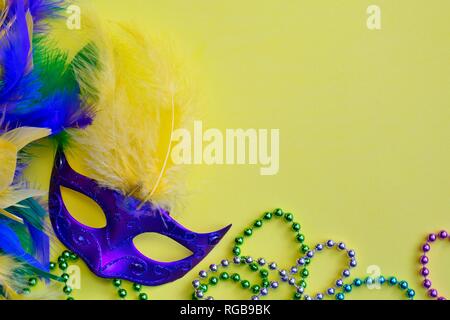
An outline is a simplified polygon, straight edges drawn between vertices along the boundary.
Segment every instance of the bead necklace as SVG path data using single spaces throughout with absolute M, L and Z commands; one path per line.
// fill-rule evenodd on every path
M 68 284 L 70 279 L 70 275 L 66 272 L 70 265 L 68 264 L 71 262 L 75 262 L 78 260 L 78 256 L 70 251 L 66 250 L 58 257 L 57 262 L 50 262 L 50 271 L 56 272 L 58 268 L 62 273 L 59 279 L 60 282 L 64 283 L 63 291 L 66 296 L 66 300 L 74 300 L 74 297 L 72 296 L 73 290 Z M 112 283 L 117 292 L 119 299 L 125 300 L 128 295 L 127 290 L 122 287 L 122 281 L 118 279 L 113 279 Z M 134 282 L 133 286 L 133 291 L 137 293 L 137 300 L 148 300 L 148 294 L 141 291 L 144 287 Z M 31 288 L 35 287 L 38 282 L 38 278 L 33 277 L 28 280 L 28 287 L 24 288 L 22 291 L 23 294 L 27 294 L 31 292 Z
M 356 255 L 355 250 L 347 249 L 345 243 L 341 242 L 337 243 L 332 240 L 329 240 L 324 243 L 317 244 L 313 250 L 307 252 L 305 256 L 297 260 L 297 266 L 303 268 L 300 272 L 300 276 L 304 281 L 309 275 L 309 270 L 305 268 L 306 263 L 311 261 L 317 254 L 322 252 L 325 248 L 330 250 L 334 248 L 340 252 L 345 252 L 347 257 L 349 258 L 349 266 L 341 272 L 341 277 L 336 281 L 334 285 L 326 290 L 326 292 L 321 292 L 314 295 L 314 300 L 323 300 L 326 295 L 333 296 L 338 289 L 343 287 L 344 283 L 344 278 L 350 277 L 351 273 L 351 269 L 357 267 Z M 311 300 L 313 299 L 311 295 L 305 294 L 305 300 Z
M 395 287 L 399 289 L 404 292 L 406 296 L 409 300 L 413 300 L 415 295 L 415 291 L 409 287 L 408 283 L 404 280 L 398 281 L 396 277 L 392 276 L 387 278 L 383 276 L 376 278 L 368 277 L 364 280 L 359 279 L 361 278 L 356 278 L 351 282 L 347 284 L 343 284 L 341 287 L 341 291 L 336 294 L 335 297 L 336 300 L 344 300 L 346 296 L 353 292 L 353 288 L 361 288 L 365 283 L 367 286 L 375 284 L 383 285 L 387 283 L 389 287 Z
M 445 240 L 450 239 L 449 233 L 444 230 L 436 234 L 432 233 L 428 235 L 426 242 L 422 247 L 423 256 L 422 254 L 419 261 L 421 265 L 420 274 L 423 278 L 422 286 L 427 290 L 428 296 L 434 299 L 441 300 L 446 300 L 445 296 L 439 296 L 438 291 L 432 287 L 432 283 L 430 279 L 430 270 L 426 266 L 429 262 L 429 258 L 427 254 L 431 249 L 431 244 L 437 240 Z
M 208 271 L 203 270 L 199 272 L 200 279 L 196 279 L 192 283 L 194 290 L 192 298 L 196 300 L 215 300 L 212 296 L 206 296 L 209 286 L 213 287 L 230 279 L 236 283 L 240 283 L 242 288 L 252 292 L 251 300 L 257 300 L 268 295 L 270 290 L 278 289 L 280 283 L 286 283 L 296 288 L 293 300 L 323 300 L 326 296 L 335 298 L 337 300 L 344 300 L 346 296 L 352 292 L 353 288 L 358 288 L 365 284 L 369 285 L 375 283 L 383 284 L 387 282 L 390 287 L 396 287 L 405 292 L 406 297 L 412 300 L 415 295 L 415 291 L 411 289 L 406 281 L 398 281 L 396 277 L 389 277 L 387 281 L 383 276 L 376 278 L 367 277 L 364 281 L 356 277 L 351 283 L 344 284 L 344 279 L 349 278 L 351 274 L 351 269 L 357 266 L 356 251 L 347 248 L 344 242 L 337 243 L 332 240 L 317 244 L 312 251 L 305 243 L 305 237 L 300 231 L 301 227 L 299 223 L 294 222 L 294 216 L 290 213 L 284 213 L 282 209 L 277 209 L 272 212 L 266 212 L 261 219 L 256 220 L 252 225 L 244 230 L 243 234 L 235 238 L 235 244 L 232 251 L 234 257 L 232 262 L 236 265 L 248 265 L 251 271 L 258 272 L 262 280 L 261 285 L 253 285 L 247 280 L 243 280 L 237 272 L 231 275 L 225 271 L 216 276 L 220 268 L 228 268 L 231 262 L 223 259 L 220 265 L 212 264 L 209 269 L 212 277 L 208 277 Z M 265 222 L 272 221 L 273 217 L 282 218 L 291 225 L 291 229 L 296 233 L 296 239 L 300 244 L 300 251 L 303 255 L 289 271 L 278 268 L 275 262 L 267 264 L 265 258 L 260 258 L 255 262 L 251 256 L 241 256 L 242 248 L 244 241 L 253 235 L 255 231 L 262 228 Z M 341 277 L 325 292 L 318 293 L 313 296 L 304 293 L 307 286 L 306 280 L 309 275 L 308 267 L 314 257 L 325 249 L 334 249 L 340 252 L 344 252 L 349 259 L 348 267 L 341 272 Z M 268 280 L 270 272 L 277 272 L 282 282 Z M 297 274 L 301 275 L 299 282 L 295 278 Z M 268 269 L 263 268 L 267 265 Z

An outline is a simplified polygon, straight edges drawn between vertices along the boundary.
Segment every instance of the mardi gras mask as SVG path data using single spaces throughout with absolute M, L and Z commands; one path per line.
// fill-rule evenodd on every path
M 49 207 L 51 220 L 58 238 L 71 250 L 80 256 L 95 274 L 104 278 L 118 278 L 149 286 L 155 286 L 173 281 L 183 276 L 199 263 L 215 246 L 229 230 L 230 226 L 215 232 L 204 234 L 195 233 L 185 228 L 170 217 L 168 212 L 148 202 L 141 207 L 138 199 L 131 197 L 127 197 L 116 191 L 101 186 L 94 180 L 79 174 L 71 168 L 63 152 L 59 150 L 56 155 L 51 182 L 49 197 Z M 176 241 L 193 252 L 191 256 L 178 261 L 165 263 L 156 261 L 146 257 L 137 250 L 133 243 L 133 239 L 139 235 L 148 232 L 159 233 Z M 68 211 L 62 199 L 61 187 L 65 187 L 81 193 L 89 197 L 99 204 L 104 211 L 107 222 L 106 227 L 99 229 L 86 226 L 75 219 Z

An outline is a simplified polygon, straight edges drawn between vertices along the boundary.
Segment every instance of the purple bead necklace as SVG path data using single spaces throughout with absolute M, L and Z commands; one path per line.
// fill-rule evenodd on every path
M 423 287 L 427 290 L 429 297 L 439 300 L 446 300 L 445 296 L 440 296 L 437 290 L 432 287 L 432 282 L 430 279 L 430 271 L 427 265 L 430 260 L 427 254 L 431 249 L 431 244 L 438 240 L 445 240 L 450 239 L 450 237 L 447 231 L 443 230 L 436 234 L 432 233 L 428 235 L 426 242 L 422 247 L 423 254 L 419 260 L 421 265 L 420 274 L 423 278 L 423 284 L 422 282 Z

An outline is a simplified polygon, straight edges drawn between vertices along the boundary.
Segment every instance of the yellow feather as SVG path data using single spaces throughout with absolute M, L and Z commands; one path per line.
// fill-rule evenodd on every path
M 21 127 L 7 132 L 0 137 L 0 208 L 4 209 L 30 197 L 42 196 L 44 192 L 25 188 L 21 185 L 12 185 L 16 169 L 17 157 L 17 153 L 27 145 L 32 142 L 47 136 L 50 134 L 50 130 L 46 129 L 25 127 Z
M 169 156 L 173 129 L 183 127 L 190 102 L 189 93 L 172 56 L 162 43 L 147 39 L 143 34 L 123 25 L 112 24 L 107 26 L 105 36 L 99 46 L 102 69 L 95 85 L 98 92 L 97 114 L 93 124 L 85 130 L 74 133 L 74 141 L 77 146 L 77 157 L 82 163 L 88 175 L 104 185 L 121 191 L 126 194 L 132 194 L 143 201 L 150 200 L 164 206 L 170 206 L 180 191 L 179 168 L 173 164 Z

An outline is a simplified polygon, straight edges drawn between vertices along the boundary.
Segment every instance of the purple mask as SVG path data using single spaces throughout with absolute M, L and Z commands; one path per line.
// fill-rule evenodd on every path
M 94 180 L 77 173 L 71 168 L 62 150 L 57 150 L 51 181 L 49 196 L 49 211 L 52 224 L 59 239 L 65 246 L 81 257 L 88 266 L 97 276 L 105 278 L 118 278 L 149 286 L 155 286 L 178 280 L 197 265 L 219 242 L 227 232 L 232 225 L 215 232 L 204 234 L 195 233 L 185 228 L 170 217 L 168 212 L 148 202 L 140 207 L 141 201 L 133 197 L 127 197 L 116 191 L 101 186 Z M 150 259 L 139 252 L 133 243 L 133 239 L 139 235 L 148 232 L 159 233 L 172 239 L 189 249 L 194 254 L 181 260 L 172 262 L 160 262 Z M 99 229 L 86 226 L 77 221 L 68 211 L 63 201 L 61 193 L 61 187 L 65 187 L 81 193 L 93 199 L 104 211 L 107 223 L 106 227 Z

